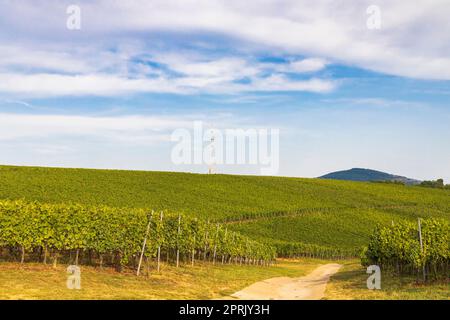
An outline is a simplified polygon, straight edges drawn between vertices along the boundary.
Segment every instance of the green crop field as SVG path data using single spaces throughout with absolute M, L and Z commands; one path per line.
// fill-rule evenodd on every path
M 206 175 L 182 173 L 47 168 L 0 166 L 0 199 L 21 199 L 46 203 L 78 203 L 86 205 L 107 205 L 113 207 L 129 207 L 168 210 L 198 217 L 215 222 L 227 223 L 229 228 L 256 240 L 269 242 L 281 246 L 291 244 L 303 244 L 355 250 L 368 242 L 369 236 L 378 223 L 387 224 L 397 220 L 436 217 L 450 220 L 450 190 L 445 190 L 390 184 L 351 182 L 315 179 L 226 175 Z

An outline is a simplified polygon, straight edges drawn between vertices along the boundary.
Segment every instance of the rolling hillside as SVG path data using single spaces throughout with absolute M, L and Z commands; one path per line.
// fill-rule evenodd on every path
M 438 190 L 412 186 L 314 179 L 221 175 L 205 175 L 182 173 L 48 168 L 0 166 L 0 199 L 21 199 L 51 203 L 103 204 L 115 207 L 133 207 L 176 211 L 214 221 L 226 222 L 230 228 L 259 240 L 267 241 L 280 246 L 299 244 L 355 249 L 366 243 L 370 233 L 378 223 L 386 224 L 396 220 L 430 216 L 450 219 L 450 190 Z
M 354 168 L 347 170 L 334 172 L 324 175 L 318 178 L 327 179 L 343 180 L 354 181 L 361 181 L 396 182 L 400 182 L 409 185 L 415 185 L 420 184 L 421 181 L 414 179 L 408 178 L 403 176 L 395 175 L 375 170 L 359 168 Z

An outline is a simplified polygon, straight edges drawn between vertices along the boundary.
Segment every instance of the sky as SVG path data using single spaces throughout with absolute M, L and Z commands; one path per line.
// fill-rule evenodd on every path
M 329 172 L 357 167 L 369 168 L 420 179 L 450 178 L 450 4 L 449 0 L 312 1 L 296 0 L 226 1 L 160 0 L 142 1 L 102 1 L 0 0 L 0 164 L 145 170 L 178 171 L 205 173 L 208 165 L 175 164 L 170 156 L 174 146 L 171 136 L 176 129 L 192 129 L 194 121 L 202 121 L 206 128 L 279 129 L 279 170 L 275 173 L 282 176 L 316 177 Z M 261 174 L 258 165 L 217 165 L 217 173 Z

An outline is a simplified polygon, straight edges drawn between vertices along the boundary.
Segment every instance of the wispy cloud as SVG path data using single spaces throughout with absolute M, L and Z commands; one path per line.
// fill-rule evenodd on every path
M 300 59 L 288 61 L 290 62 L 286 64 L 266 64 L 266 67 L 272 68 L 280 72 L 301 73 L 311 73 L 319 71 L 325 69 L 329 62 L 323 59 L 319 58 L 308 58 L 304 59 Z
M 0 114 L 0 141 L 13 141 L 19 139 L 29 138 L 33 139 L 40 138 L 53 139 L 65 136 L 79 137 L 81 136 L 93 139 L 100 139 L 109 141 L 143 143 L 153 143 L 157 141 L 169 141 L 171 130 L 178 128 L 191 126 L 192 122 L 187 119 L 181 120 L 174 117 L 154 116 L 129 116 L 107 117 L 82 116 L 66 115 L 43 115 L 21 114 L 6 114 Z
M 385 107 L 393 107 L 400 108 L 398 107 L 407 108 L 424 108 L 427 104 L 415 101 L 410 101 L 395 99 L 389 99 L 373 97 L 366 97 L 364 98 L 346 98 L 324 99 L 320 100 L 327 103 L 350 105 L 366 106 Z
M 337 85 L 337 81 L 314 78 L 306 80 L 295 80 L 279 74 L 263 77 L 255 77 L 244 83 L 234 82 L 239 79 L 230 74 L 218 75 L 186 75 L 175 77 L 160 76 L 147 78 L 143 77 L 133 78 L 112 74 L 103 74 L 69 75 L 41 73 L 31 74 L 7 73 L 0 74 L 0 92 L 28 97 L 57 96 L 79 96 L 83 95 L 114 96 L 133 93 L 175 93 L 179 94 L 200 93 L 231 93 L 261 91 L 297 91 L 326 92 L 332 91 Z M 214 72 L 205 68 L 201 73 Z
M 1 30 L 2 44 L 0 48 L 0 92 L 18 96 L 109 95 L 150 92 L 188 94 L 193 93 L 233 93 L 257 91 L 306 91 L 324 93 L 334 90 L 338 83 L 317 73 L 334 64 L 346 64 L 384 73 L 414 78 L 450 80 L 450 27 L 447 22 L 450 14 L 450 4 L 446 1 L 429 1 L 421 0 L 417 3 L 381 0 L 378 4 L 382 12 L 382 29 L 377 31 L 367 29 L 366 25 L 368 0 L 343 5 L 327 0 L 314 2 L 287 0 L 281 5 L 276 1 L 242 3 L 238 1 L 145 1 L 113 2 L 101 0 L 79 2 L 82 12 L 82 29 L 73 33 L 66 29 L 66 7 L 70 2 L 42 1 L 38 7 L 30 1 L 0 3 L 0 17 L 4 26 Z M 270 52 L 286 59 L 281 63 L 258 62 L 259 52 Z M 189 35 L 200 40 L 188 42 L 191 49 L 185 48 L 173 34 Z M 152 43 L 142 35 L 165 34 L 168 38 Z M 235 50 L 224 50 L 220 43 L 225 37 Z M 301 79 L 288 76 L 299 73 Z M 413 34 L 409 30 L 423 30 Z M 7 35 L 15 33 L 15 39 Z M 205 38 L 201 35 L 213 35 Z
M 424 79 L 450 79 L 450 27 L 448 23 L 450 4 L 447 0 L 419 0 L 414 2 L 385 0 L 376 1 L 382 12 L 382 30 L 369 30 L 366 26 L 366 9 L 373 1 L 359 1 L 343 4 L 330 0 L 312 1 L 306 0 L 287 0 L 282 2 L 271 0 L 262 2 L 222 1 L 174 1 L 156 0 L 152 1 L 136 0 L 127 2 L 99 0 L 95 1 L 79 1 L 83 15 L 83 28 L 75 38 L 78 44 L 88 40 L 107 39 L 126 31 L 128 37 L 135 32 L 137 38 L 144 32 L 181 32 L 185 34 L 217 34 L 240 40 L 239 44 L 251 49 L 253 45 L 282 53 L 315 56 L 389 74 Z M 0 17 L 18 37 L 39 35 L 42 42 L 74 36 L 65 29 L 65 11 L 68 1 L 41 1 L 39 7 L 33 2 L 8 2 L 0 4 Z M 309 67 L 300 65 L 300 71 Z M 32 24 L 34 29 L 26 27 Z
M 182 128 L 189 129 L 193 128 L 194 121 L 202 121 L 205 127 L 211 126 L 215 128 L 235 128 L 258 127 L 243 119 L 236 119 L 232 113 L 217 112 L 207 115 L 193 112 L 182 114 L 178 113 L 173 115 L 128 115 L 106 116 L 84 115 L 33 114 L 27 113 L 22 114 L 8 113 L 0 113 L 0 142 L 12 142 L 20 140 L 54 141 L 60 138 L 69 138 L 93 140 L 102 140 L 110 142 L 133 144 L 151 144 L 159 142 L 169 142 L 173 130 Z

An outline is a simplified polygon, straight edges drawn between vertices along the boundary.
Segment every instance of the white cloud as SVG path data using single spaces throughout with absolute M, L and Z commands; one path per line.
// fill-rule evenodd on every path
M 78 138 L 81 136 L 95 139 L 136 144 L 150 144 L 155 142 L 170 141 L 170 131 L 179 128 L 188 127 L 193 124 L 188 118 L 181 120 L 179 118 L 164 116 L 129 116 L 107 117 L 60 115 L 9 114 L 5 113 L 0 115 L 0 141 L 14 141 L 18 139 L 47 139 L 54 140 L 63 137 L 73 137 Z
M 400 0 L 378 0 L 377 5 L 381 8 L 382 30 L 369 30 L 366 26 L 367 15 L 366 9 L 373 1 L 363 1 L 340 3 L 330 0 L 312 1 L 306 0 L 287 0 L 280 2 L 276 0 L 258 1 L 194 1 L 150 1 L 112 2 L 104 0 L 82 5 L 85 15 L 85 23 L 90 30 L 101 33 L 122 30 L 149 31 L 213 32 L 230 36 L 287 53 L 291 53 L 318 56 L 380 72 L 402 76 L 427 79 L 450 79 L 450 26 L 447 21 L 450 14 L 450 3 L 446 0 L 419 0 L 412 2 Z
M 219 77 L 232 80 L 238 78 L 248 76 L 255 76 L 260 71 L 257 66 L 242 58 L 229 57 L 214 59 L 199 55 L 193 57 L 181 54 L 167 53 L 162 53 L 152 56 L 152 60 L 167 65 L 172 70 L 188 76 L 197 77 Z
M 285 63 L 264 63 L 256 64 L 256 66 L 260 71 L 265 70 L 270 72 L 283 73 L 300 73 L 298 74 L 307 73 L 311 73 L 319 71 L 325 69 L 329 62 L 324 59 L 318 58 L 307 58 L 305 59 L 301 59 L 297 60 L 293 59 Z
M 65 47 L 57 47 L 53 50 L 40 48 L 36 50 L 27 47 L 11 45 L 0 47 L 0 87 L 0 92 L 26 97 L 96 95 L 100 96 L 110 96 L 146 92 L 187 94 L 192 93 L 235 93 L 253 91 L 299 91 L 328 92 L 336 87 L 336 83 L 326 79 L 294 80 L 278 74 L 284 72 L 303 72 L 317 70 L 325 67 L 325 60 L 314 58 L 301 60 L 283 64 L 260 63 L 241 56 L 210 57 L 200 52 L 172 52 L 147 50 L 139 45 L 130 46 L 125 43 L 115 53 L 102 46 L 66 51 Z M 156 67 L 154 63 L 167 68 Z M 238 82 L 244 78 L 246 82 Z
M 269 77 L 261 79 L 257 79 L 252 86 L 253 90 L 258 91 L 300 91 L 323 92 L 329 92 L 335 89 L 337 82 L 331 81 L 326 81 L 319 79 L 312 79 L 304 81 L 289 81 L 285 76 L 281 75 L 273 75 Z
M 289 67 L 292 71 L 293 72 L 300 72 L 298 73 L 307 72 L 313 72 L 321 70 L 325 68 L 327 63 L 325 60 L 316 58 L 309 58 L 311 59 L 307 59 L 296 61 L 294 61 L 290 63 Z
M 43 141 L 47 139 L 53 140 L 61 138 L 64 140 L 69 137 L 75 138 L 84 137 L 91 139 L 100 139 L 118 142 L 127 142 L 134 144 L 170 141 L 170 135 L 173 130 L 181 128 L 192 129 L 195 121 L 201 121 L 205 127 L 224 128 L 259 128 L 257 124 L 252 124 L 244 119 L 236 118 L 234 114 L 223 112 L 216 112 L 211 114 L 192 113 L 168 115 L 153 114 L 149 115 L 125 115 L 109 116 L 87 115 L 31 114 L 0 113 L 0 142 L 13 142 L 21 139 Z
M 0 45 L 0 93 L 10 94 L 20 97 L 73 96 L 89 95 L 110 96 L 146 92 L 187 94 L 192 93 L 234 93 L 254 91 L 297 91 L 328 92 L 336 87 L 336 83 L 326 79 L 294 80 L 276 73 L 285 72 L 307 72 L 321 69 L 326 65 L 324 60 L 315 58 L 293 61 L 287 64 L 274 64 L 260 63 L 252 58 L 240 55 L 210 56 L 200 51 L 167 51 L 159 49 L 150 49 L 140 42 L 129 41 L 122 44 L 113 50 L 108 45 L 94 43 L 88 47 L 78 44 L 69 47 L 67 43 L 56 44 L 34 43 Z M 156 67 L 155 63 L 167 68 Z
M 406 108 L 411 109 L 423 108 L 427 107 L 427 104 L 421 102 L 413 101 L 409 101 L 394 99 L 388 99 L 369 97 L 363 98 L 349 98 L 327 99 L 322 99 L 323 102 L 335 104 L 354 105 L 363 106 L 386 107 Z
M 76 59 L 68 53 L 60 52 L 53 52 L 49 50 L 45 51 L 26 49 L 16 46 L 0 46 L 0 67 L 5 69 L 18 68 L 31 69 L 29 68 L 45 69 L 62 72 L 87 72 L 93 69 L 88 66 L 87 61 L 80 59 Z
M 166 78 L 148 79 L 144 78 L 138 79 L 133 79 L 112 75 L 104 74 L 82 75 L 39 74 L 0 74 L 0 92 L 16 94 L 21 94 L 29 96 L 48 96 L 77 95 L 116 95 L 139 92 L 162 92 L 181 93 L 183 88 L 172 85 Z
M 300 91 L 327 92 L 333 90 L 336 85 L 333 81 L 316 79 L 302 81 L 289 79 L 283 76 L 277 75 L 266 78 L 255 78 L 253 82 L 246 84 L 239 84 L 233 83 L 233 77 L 225 75 L 221 76 L 189 76 L 171 79 L 163 77 L 151 78 L 128 78 L 114 75 L 102 74 L 76 75 L 44 74 L 0 74 L 0 92 L 36 97 L 45 96 L 66 96 L 89 95 L 110 96 L 143 92 L 174 93 L 183 94 L 199 92 L 222 93 L 231 93 L 257 91 Z
M 209 0 L 168 1 L 164 0 L 100 1 L 80 1 L 82 13 L 82 30 L 75 32 L 65 29 L 65 9 L 69 2 L 41 1 L 38 7 L 32 2 L 0 2 L 0 18 L 6 28 L 1 29 L 2 44 L 0 48 L 0 91 L 21 96 L 112 95 L 140 92 L 188 93 L 206 92 L 233 93 L 247 91 L 299 91 L 328 92 L 336 88 L 337 82 L 315 77 L 305 80 L 294 80 L 281 73 L 312 73 L 324 69 L 328 64 L 341 63 L 389 74 L 415 78 L 450 80 L 450 26 L 447 22 L 450 15 L 450 2 L 442 0 L 409 2 L 381 0 L 377 2 L 382 12 L 382 30 L 368 30 L 366 26 L 366 9 L 370 1 L 351 2 L 343 5 L 330 0 L 315 1 L 295 0 L 253 2 Z M 162 31 L 186 34 L 214 34 L 232 39 L 233 53 L 213 52 L 214 47 L 203 46 L 200 50 L 192 49 L 189 54 L 174 47 L 159 46 L 164 42 L 178 41 L 170 37 L 148 44 L 142 34 L 160 34 Z M 305 59 L 292 58 L 285 64 L 260 63 L 254 58 L 260 49 L 291 58 L 305 55 Z M 169 70 L 179 75 L 175 76 L 145 63 L 146 59 L 166 65 Z M 15 34 L 15 39 L 9 38 L 6 34 Z M 142 56 L 145 62 L 133 60 Z M 245 83 L 238 81 L 245 78 Z
M 300 54 L 315 55 L 385 73 L 409 77 L 428 79 L 450 79 L 450 27 L 447 22 L 450 15 L 450 3 L 444 0 L 432 1 L 422 0 L 411 2 L 386 0 L 377 2 L 382 11 L 382 23 L 383 29 L 379 31 L 367 29 L 366 24 L 367 15 L 365 10 L 372 1 L 361 1 L 343 4 L 338 4 L 334 1 L 293 1 L 283 1 L 281 6 L 278 1 L 248 2 L 244 4 L 240 1 L 211 1 L 181 2 L 177 1 L 164 4 L 152 2 L 151 8 L 142 2 L 135 3 L 148 20 L 140 19 L 140 14 L 131 5 L 125 8 L 125 17 L 138 19 L 131 21 L 126 19 L 119 22 L 111 15 L 113 24 L 122 28 L 140 28 L 150 30 L 161 28 L 189 31 L 202 30 L 222 33 L 287 52 Z

